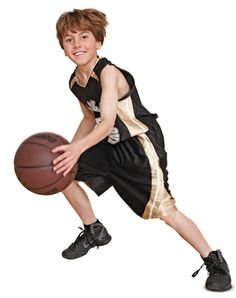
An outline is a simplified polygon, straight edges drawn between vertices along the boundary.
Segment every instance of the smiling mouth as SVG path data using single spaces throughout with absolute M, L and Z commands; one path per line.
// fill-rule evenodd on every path
M 77 52 L 73 55 L 78 56 L 80 56 L 86 53 L 84 52 Z

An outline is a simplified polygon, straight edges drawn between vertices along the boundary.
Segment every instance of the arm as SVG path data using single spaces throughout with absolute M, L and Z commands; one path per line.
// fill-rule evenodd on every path
M 54 148 L 51 152 L 64 152 L 58 157 L 54 160 L 54 169 L 58 174 L 62 172 L 65 176 L 71 169 L 77 161 L 82 153 L 102 140 L 110 134 L 114 125 L 116 117 L 118 100 L 118 72 L 114 66 L 107 65 L 103 70 L 101 74 L 101 81 L 102 91 L 100 103 L 100 108 L 101 120 L 99 124 L 92 130 L 86 135 L 80 135 L 76 133 L 72 143 L 68 145 L 64 145 Z
M 118 96 L 118 75 L 117 71 L 114 66 L 107 65 L 103 70 L 101 74 L 101 81 L 102 91 L 100 103 L 100 107 L 101 121 L 86 137 L 82 138 L 79 145 L 80 145 L 82 153 L 88 149 L 102 140 L 110 134 L 114 126 L 115 121 L 117 112 Z
M 84 104 L 80 103 L 81 110 L 83 114 L 83 118 L 79 125 L 79 126 L 71 142 L 74 142 L 80 139 L 81 139 L 90 133 L 94 128 L 96 124 L 96 122 L 93 114 Z

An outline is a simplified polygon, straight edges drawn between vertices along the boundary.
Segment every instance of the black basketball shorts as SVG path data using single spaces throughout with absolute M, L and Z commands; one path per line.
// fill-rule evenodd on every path
M 137 215 L 145 219 L 161 217 L 168 215 L 177 209 L 175 205 L 175 201 L 170 192 L 168 183 L 167 160 L 167 155 L 164 149 L 164 140 L 160 125 L 157 123 L 145 133 L 127 139 L 112 145 L 105 139 L 89 149 L 82 154 L 78 162 L 78 171 L 75 180 L 84 182 L 99 196 L 109 188 L 113 186 L 119 195 Z

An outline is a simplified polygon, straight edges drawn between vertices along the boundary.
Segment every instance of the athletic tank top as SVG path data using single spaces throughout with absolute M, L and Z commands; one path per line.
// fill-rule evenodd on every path
M 118 67 L 105 58 L 99 58 L 89 78 L 85 87 L 80 85 L 76 77 L 76 71 L 73 72 L 69 81 L 69 85 L 71 90 L 81 103 L 83 103 L 87 108 L 93 112 L 97 125 L 100 121 L 100 111 L 99 107 L 102 90 L 100 79 L 100 75 L 103 68 L 107 65 L 114 65 L 118 69 L 119 69 L 124 76 L 130 88 L 129 92 L 124 96 L 118 100 L 117 113 L 115 124 L 111 133 L 107 138 L 107 140 L 110 144 L 114 144 L 139 134 L 147 132 L 152 125 L 156 122 L 157 114 L 150 113 L 142 104 L 141 102 L 136 88 L 134 79 L 130 73 Z

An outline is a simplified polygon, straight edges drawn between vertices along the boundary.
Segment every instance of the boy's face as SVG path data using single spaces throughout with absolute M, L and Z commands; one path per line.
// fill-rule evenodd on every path
M 101 42 L 97 41 L 96 40 L 93 34 L 89 31 L 78 31 L 76 32 L 68 31 L 64 37 L 63 38 L 63 43 L 64 51 L 65 55 L 69 58 L 76 64 L 79 66 L 82 66 L 86 64 L 90 61 L 95 57 L 97 57 L 97 52 L 101 47 Z

